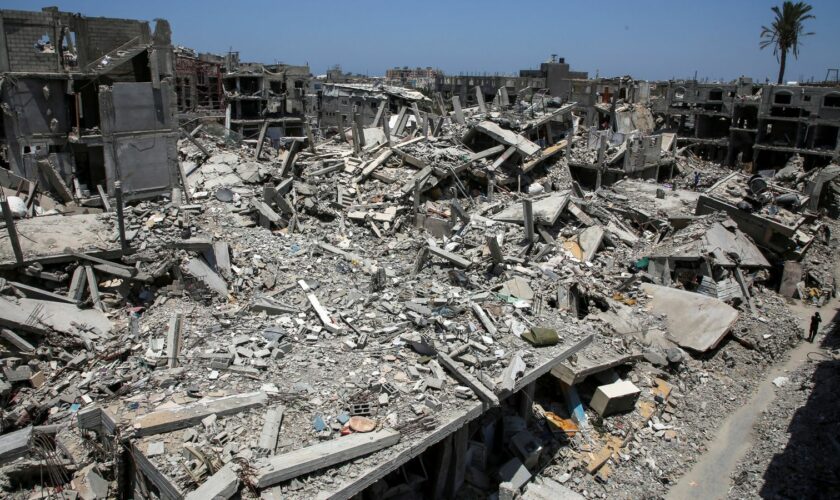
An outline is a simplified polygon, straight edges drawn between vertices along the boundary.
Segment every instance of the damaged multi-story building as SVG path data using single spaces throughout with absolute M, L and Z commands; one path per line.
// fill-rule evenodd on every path
M 158 19 L 153 26 L 143 21 L 84 16 L 47 8 L 40 12 L 0 10 L 0 73 L 3 116 L 0 131 L 3 163 L 14 175 L 37 182 L 42 190 L 51 189 L 65 202 L 102 203 L 101 196 L 113 195 L 116 181 L 120 181 L 128 199 L 166 195 L 178 180 L 177 127 L 174 121 L 176 102 L 172 79 L 174 73 L 169 23 Z
M 479 91 L 485 101 L 493 101 L 503 87 L 512 101 L 516 101 L 518 96 L 525 93 L 544 92 L 552 96 L 570 99 L 573 80 L 587 80 L 588 72 L 572 71 L 569 64 L 563 59 L 552 55 L 548 62 L 541 63 L 539 69 L 520 70 L 519 76 L 494 74 L 454 75 L 438 75 L 436 83 L 436 91 L 441 93 L 447 99 L 457 96 L 466 107 L 478 104 L 478 95 Z
M 304 135 L 304 116 L 306 97 L 311 75 L 308 65 L 298 66 L 282 64 L 240 63 L 238 56 L 231 58 L 223 78 L 226 103 L 225 120 L 225 127 L 239 134 L 244 138 L 256 139 L 259 134 L 275 142 L 285 136 L 295 136 L 299 137 Z
M 319 126 L 323 133 L 332 128 L 348 126 L 357 119 L 362 123 L 366 125 L 373 123 L 377 116 L 382 117 L 380 106 L 384 103 L 385 109 L 396 115 L 402 107 L 422 109 L 427 109 L 431 101 L 420 92 L 400 87 L 366 84 L 353 84 L 323 83 L 315 96 L 315 112 Z
M 840 129 L 840 90 L 835 87 L 812 85 L 760 85 L 753 83 L 751 79 L 743 77 L 732 83 L 701 83 L 694 81 L 668 82 L 665 97 L 653 108 L 665 117 L 668 126 L 677 131 L 680 145 L 689 146 L 704 157 L 727 165 L 752 164 L 754 170 L 782 168 L 793 155 L 801 156 L 807 168 L 827 165 L 840 151 L 838 140 Z
M 199 53 L 192 49 L 180 46 L 175 48 L 176 93 L 178 100 L 178 111 L 182 114 L 193 114 L 214 115 L 223 114 L 225 105 L 222 79 L 226 62 L 229 58 L 207 53 Z

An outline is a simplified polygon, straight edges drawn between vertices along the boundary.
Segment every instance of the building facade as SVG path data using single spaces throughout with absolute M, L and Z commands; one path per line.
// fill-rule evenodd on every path
M 178 181 L 176 98 L 174 90 L 174 66 L 169 23 L 158 19 L 153 30 L 148 22 L 85 16 L 48 7 L 40 12 L 0 10 L 0 94 L 4 109 L 0 139 L 5 166 L 14 174 L 40 183 L 43 188 L 52 190 L 65 202 L 96 202 L 99 188 L 113 196 L 115 182 L 120 180 L 127 198 L 141 198 L 167 194 Z

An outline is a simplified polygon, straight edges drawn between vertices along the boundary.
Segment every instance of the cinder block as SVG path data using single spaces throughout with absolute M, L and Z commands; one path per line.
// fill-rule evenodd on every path
M 597 388 L 590 402 L 590 407 L 603 417 L 613 414 L 633 410 L 640 391 L 631 381 L 619 381 L 613 383 L 600 386 Z

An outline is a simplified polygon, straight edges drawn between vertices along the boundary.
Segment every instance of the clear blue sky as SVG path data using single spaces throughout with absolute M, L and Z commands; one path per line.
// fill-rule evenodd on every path
M 630 2 L 613 0 L 587 1 L 461 1 L 421 0 L 413 2 L 360 0 L 281 1 L 93 0 L 46 0 L 42 2 L 3 0 L 0 8 L 38 10 L 45 5 L 58 5 L 61 10 L 96 16 L 144 19 L 165 18 L 172 24 L 174 43 L 209 52 L 239 51 L 243 60 L 271 63 L 309 64 L 314 74 L 323 73 L 330 65 L 339 64 L 347 71 L 379 75 L 392 66 L 436 66 L 448 73 L 470 72 L 509 73 L 536 66 L 554 53 L 566 58 L 573 68 L 604 76 L 629 75 L 647 80 L 692 77 L 696 70 L 699 78 L 731 79 L 743 74 L 763 81 L 766 76 L 774 82 L 779 68 L 771 50 L 758 50 L 760 26 L 772 22 L 771 6 L 781 4 L 781 0 L 653 0 Z M 813 0 L 815 19 L 806 26 L 817 34 L 806 38 L 798 60 L 789 59 L 786 80 L 823 79 L 827 68 L 840 66 L 840 0 Z

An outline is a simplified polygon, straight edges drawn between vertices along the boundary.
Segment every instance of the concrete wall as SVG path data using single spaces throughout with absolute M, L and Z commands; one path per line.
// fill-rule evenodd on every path
M 46 34 L 56 48 L 58 33 L 51 13 L 39 12 L 9 11 L 0 11 L 0 23 L 2 23 L 2 44 L 0 50 L 4 52 L 4 56 L 0 56 L 0 71 L 27 72 L 53 72 L 59 70 L 59 58 L 57 50 L 53 53 L 42 53 L 35 48 L 35 43 Z

